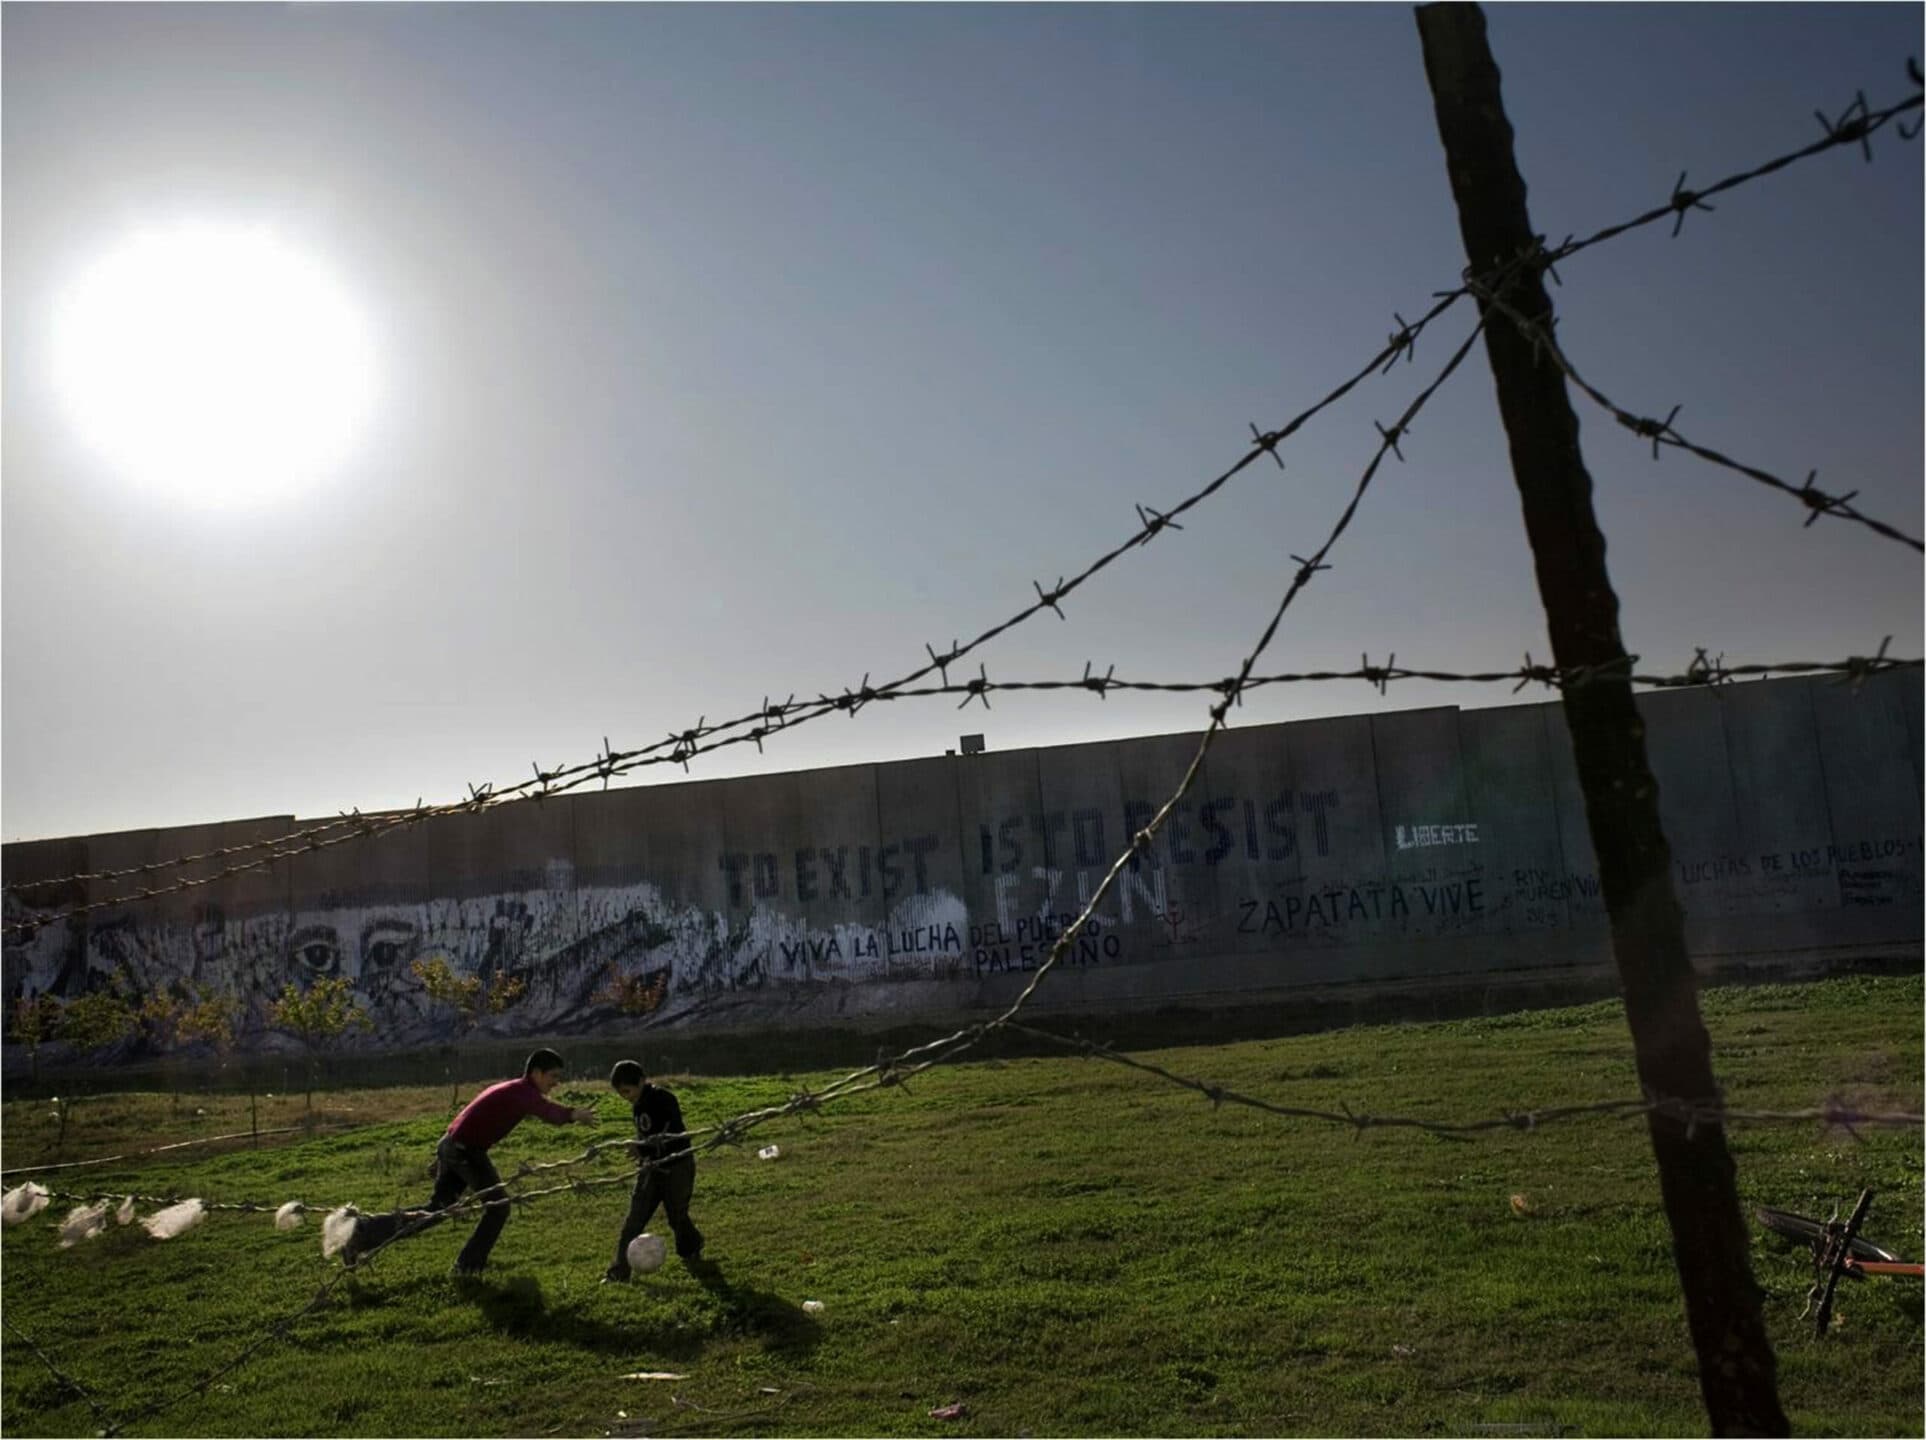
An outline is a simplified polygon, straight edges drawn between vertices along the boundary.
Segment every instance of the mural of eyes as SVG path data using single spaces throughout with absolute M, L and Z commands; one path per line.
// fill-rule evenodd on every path
M 363 930 L 360 949 L 361 971 L 364 976 L 374 973 L 390 973 L 404 968 L 418 949 L 419 934 L 415 924 L 405 920 L 385 918 L 370 922 Z
M 289 939 L 289 957 L 294 966 L 314 977 L 332 977 L 338 973 L 340 965 L 340 948 L 335 928 L 325 925 L 311 925 L 296 931 Z

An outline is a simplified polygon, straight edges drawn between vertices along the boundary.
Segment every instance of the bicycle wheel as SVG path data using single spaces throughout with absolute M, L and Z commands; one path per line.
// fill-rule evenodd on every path
M 1817 1247 L 1825 1243 L 1826 1236 L 1824 1223 L 1789 1212 L 1761 1206 L 1754 1211 L 1760 1224 L 1773 1233 Z M 1854 1237 L 1851 1248 L 1852 1257 L 1862 1260 L 1898 1264 L 1899 1256 L 1862 1237 Z

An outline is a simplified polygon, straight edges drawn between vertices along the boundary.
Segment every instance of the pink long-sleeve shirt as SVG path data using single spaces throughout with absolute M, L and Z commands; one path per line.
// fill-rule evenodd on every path
M 531 1078 L 523 1078 L 499 1082 L 484 1089 L 461 1110 L 449 1127 L 446 1135 L 460 1144 L 484 1151 L 503 1138 L 524 1118 L 532 1115 L 554 1125 L 570 1124 L 573 1118 L 571 1110 L 549 1100 L 540 1092 Z

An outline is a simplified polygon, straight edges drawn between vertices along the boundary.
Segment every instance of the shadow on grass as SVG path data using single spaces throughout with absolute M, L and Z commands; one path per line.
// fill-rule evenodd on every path
M 720 1305 L 723 1316 L 709 1334 L 693 1333 L 680 1322 L 608 1319 L 586 1313 L 579 1305 L 549 1306 L 537 1279 L 522 1276 L 499 1285 L 481 1281 L 464 1283 L 462 1295 L 474 1303 L 487 1323 L 502 1334 L 563 1343 L 594 1352 L 627 1356 L 643 1353 L 686 1361 L 699 1357 L 717 1338 L 751 1336 L 761 1339 L 770 1351 L 792 1357 L 810 1351 L 821 1339 L 821 1327 L 798 1306 L 771 1293 L 732 1284 L 713 1261 L 688 1263 L 687 1270 Z
M 731 1333 L 757 1336 L 770 1351 L 791 1358 L 808 1353 L 821 1341 L 821 1324 L 794 1303 L 772 1293 L 731 1283 L 717 1262 L 705 1259 L 686 1262 L 686 1269 L 721 1306 Z
M 600 1353 L 625 1354 L 637 1348 L 637 1330 L 584 1315 L 575 1306 L 550 1308 L 538 1281 L 531 1277 L 519 1277 L 500 1285 L 482 1281 L 460 1282 L 460 1296 L 474 1303 L 489 1326 L 505 1335 L 557 1342 Z

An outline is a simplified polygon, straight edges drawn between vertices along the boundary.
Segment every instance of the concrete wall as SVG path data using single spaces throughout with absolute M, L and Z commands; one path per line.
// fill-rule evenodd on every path
M 604 997 L 614 977 L 642 978 L 660 1002 L 647 1023 L 713 1027 L 953 1018 L 1008 1001 L 1132 834 L 1175 787 L 1196 747 L 1189 735 L 608 791 L 444 818 L 164 899 L 50 923 L 4 947 L 6 993 L 76 994 L 112 981 L 134 993 L 189 985 L 237 993 L 249 1003 L 250 1045 L 276 1043 L 260 1029 L 266 1000 L 288 982 L 348 975 L 375 1023 L 367 1044 L 398 1048 L 447 1035 L 453 1016 L 423 995 L 409 965 L 437 954 L 471 974 L 511 973 L 528 982 L 524 1000 L 488 1026 L 497 1034 L 555 1034 L 637 1022 Z M 1469 711 L 1443 708 L 1233 729 L 1219 739 L 1196 786 L 1037 998 L 1048 1009 L 1230 1003 L 1336 983 L 1466 977 L 1608 964 L 1608 934 L 1563 715 L 1555 703 Z M 1921 935 L 1921 679 L 1896 671 L 1857 689 L 1797 678 L 1641 697 L 1691 947 L 1703 963 L 1873 949 L 1917 953 Z M 219 826 L 6 846 L 6 885 L 243 843 L 292 828 L 285 816 Z M 48 910 L 96 896 L 78 886 L 29 894 Z M 7 918 L 30 915 L 10 888 Z

